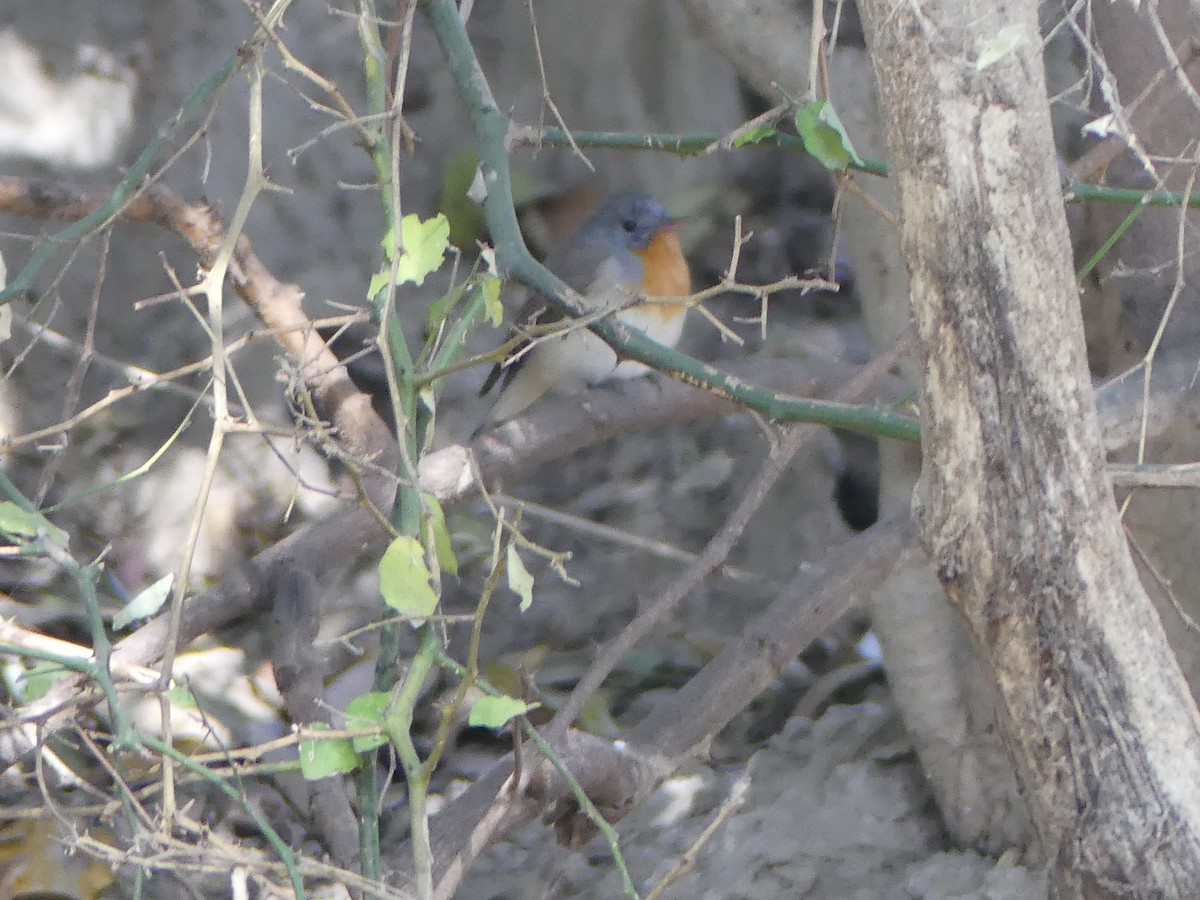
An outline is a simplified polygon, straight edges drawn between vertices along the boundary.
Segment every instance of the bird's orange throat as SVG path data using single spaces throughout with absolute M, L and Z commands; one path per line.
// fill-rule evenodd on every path
M 662 228 L 644 249 L 634 251 L 641 259 L 643 264 L 642 293 L 649 297 L 685 297 L 692 291 L 690 272 L 682 251 L 678 237 L 671 228 Z M 646 304 L 646 309 L 655 311 L 666 321 L 682 313 L 686 308 L 686 304 Z

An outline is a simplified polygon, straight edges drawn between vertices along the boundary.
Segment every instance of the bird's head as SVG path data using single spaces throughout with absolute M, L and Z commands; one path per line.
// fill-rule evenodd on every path
M 676 222 L 660 204 L 646 194 L 635 192 L 623 192 L 612 195 L 603 201 L 590 218 L 584 227 L 595 234 L 634 251 L 645 250 L 661 231 L 673 228 Z

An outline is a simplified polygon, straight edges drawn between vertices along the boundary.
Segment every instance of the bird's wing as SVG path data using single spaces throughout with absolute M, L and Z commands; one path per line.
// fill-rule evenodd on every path
M 530 326 L 550 324 L 563 318 L 562 312 L 545 298 L 541 293 L 522 288 L 527 297 L 518 312 L 508 336 L 509 340 L 527 334 Z M 479 396 L 483 396 L 489 392 L 503 376 L 504 382 L 502 386 L 507 385 L 526 357 L 522 352 L 531 342 L 531 338 L 527 337 L 510 349 L 504 361 L 494 364 L 479 391 Z
M 622 280 L 626 273 L 620 271 L 610 248 L 586 242 L 570 242 L 550 254 L 545 261 L 544 265 L 583 296 L 599 298 L 609 293 Z M 567 318 L 562 311 L 541 292 L 521 288 L 527 295 L 518 312 L 509 333 L 509 339 L 527 334 L 532 325 L 546 326 Z M 493 365 L 478 394 L 484 396 L 503 378 L 502 390 L 522 366 L 527 355 L 524 351 L 533 339 L 528 337 L 509 351 L 505 361 Z M 628 279 L 636 283 L 640 275 L 634 272 Z

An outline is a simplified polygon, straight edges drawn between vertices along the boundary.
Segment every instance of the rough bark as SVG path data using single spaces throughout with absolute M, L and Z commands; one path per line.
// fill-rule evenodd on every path
M 924 464 L 917 505 L 918 527 L 943 585 L 960 611 L 995 692 L 1002 730 L 1022 778 L 1030 815 L 1064 897 L 1200 896 L 1200 720 L 1152 605 L 1137 580 L 1107 482 L 1051 135 L 1034 0 L 902 3 L 868 0 L 862 4 L 900 200 L 902 248 L 907 262 L 924 379 Z

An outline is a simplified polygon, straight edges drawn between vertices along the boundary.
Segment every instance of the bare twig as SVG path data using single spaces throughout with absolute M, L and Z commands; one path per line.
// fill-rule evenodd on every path
M 623 529 L 608 526 L 550 508 L 526 499 L 499 494 L 495 498 L 497 503 L 515 506 L 532 517 L 571 529 L 579 533 L 636 549 L 660 558 L 690 563 L 697 559 L 697 555 L 681 549 L 665 542 L 634 535 Z M 752 583 L 769 587 L 773 583 L 767 578 L 757 573 L 730 566 L 722 565 L 714 573 L 731 580 Z
M 97 270 L 92 292 L 82 349 L 66 385 L 61 414 L 62 419 L 68 419 L 77 408 L 84 379 L 95 353 L 95 331 L 99 310 L 101 293 L 105 278 L 111 230 L 106 228 L 102 234 L 99 248 Z M 41 507 L 55 477 L 69 438 L 68 432 L 62 431 L 54 452 L 50 454 L 40 475 L 33 499 L 34 506 Z
M 539 131 L 544 128 L 545 109 L 549 109 L 558 125 L 567 136 L 573 152 L 591 172 L 595 173 L 595 168 L 574 139 L 551 95 L 545 71 L 544 61 L 533 3 L 533 0 L 524 0 L 529 21 L 534 47 L 534 55 L 537 63 L 542 95 L 542 106 L 539 119 Z
M 659 881 L 644 900 L 659 900 L 670 885 L 693 870 L 700 851 L 720 829 L 730 817 L 738 811 L 744 803 L 746 795 L 750 787 L 754 760 L 752 758 L 742 773 L 735 781 L 729 796 L 722 804 L 717 813 L 696 839 L 675 864 Z

